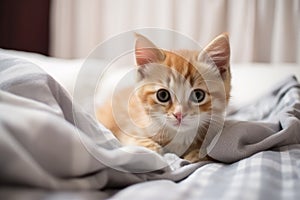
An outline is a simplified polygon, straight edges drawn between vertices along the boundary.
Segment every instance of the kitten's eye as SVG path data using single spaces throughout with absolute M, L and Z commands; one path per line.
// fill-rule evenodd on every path
M 190 96 L 190 100 L 194 102 L 195 103 L 199 103 L 203 101 L 205 97 L 205 92 L 203 90 L 199 89 L 194 89 L 196 90 L 193 90 Z
M 157 99 L 161 102 L 164 103 L 170 100 L 170 94 L 168 90 L 164 89 L 159 89 L 156 94 Z

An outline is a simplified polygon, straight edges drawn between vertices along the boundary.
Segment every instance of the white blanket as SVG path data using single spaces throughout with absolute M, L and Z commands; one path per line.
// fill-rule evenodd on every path
M 225 199 L 300 199 L 300 166 L 298 161 L 300 157 L 300 88 L 298 82 L 292 77 L 278 85 L 258 102 L 234 112 L 228 117 L 232 118 L 227 121 L 218 143 L 209 152 L 210 156 L 222 162 L 202 162 L 191 164 L 169 153 L 163 157 L 142 147 L 129 148 L 121 146 L 111 133 L 84 112 L 77 106 L 72 103 L 69 96 L 53 78 L 36 66 L 30 63 L 4 55 L 0 55 L 0 167 L 1 199 L 37 199 L 49 197 L 56 199 L 78 198 L 91 199 L 101 199 L 109 197 L 120 199 L 147 199 L 168 198 L 181 199 L 185 198 L 196 199 L 217 199 L 221 196 Z

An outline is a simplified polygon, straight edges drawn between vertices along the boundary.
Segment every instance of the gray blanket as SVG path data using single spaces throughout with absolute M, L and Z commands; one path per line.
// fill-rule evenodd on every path
M 172 154 L 168 154 L 163 157 L 142 147 L 130 148 L 122 147 L 109 131 L 73 103 L 68 95 L 55 80 L 33 64 L 5 55 L 0 56 L 0 199 L 39 199 L 43 198 L 60 199 L 103 199 L 107 198 L 122 199 L 276 199 L 300 199 L 300 88 L 296 79 L 291 77 L 279 84 L 271 91 L 255 103 L 230 113 L 218 141 L 212 146 L 208 146 L 208 153 L 217 162 L 202 162 L 191 164 Z

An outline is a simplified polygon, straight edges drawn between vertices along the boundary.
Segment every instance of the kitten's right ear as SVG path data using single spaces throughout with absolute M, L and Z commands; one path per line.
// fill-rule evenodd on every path
M 199 53 L 198 57 L 198 61 L 213 61 L 216 66 L 220 72 L 220 75 L 221 73 L 223 79 L 225 79 L 227 74 L 230 74 L 230 49 L 229 38 L 227 33 L 223 33 L 215 38 L 215 39 L 206 46 L 203 51 Z
M 135 57 L 136 63 L 139 67 L 140 66 L 150 63 L 157 62 L 162 62 L 165 58 L 165 54 L 159 49 L 149 40 L 145 37 L 139 34 L 135 33 L 136 40 L 135 43 Z

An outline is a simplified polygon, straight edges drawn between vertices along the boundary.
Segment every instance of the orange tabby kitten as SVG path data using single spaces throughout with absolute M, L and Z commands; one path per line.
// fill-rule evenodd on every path
M 217 37 L 200 52 L 187 50 L 169 51 L 160 49 L 142 35 L 136 34 L 135 51 L 135 58 L 137 66 L 137 83 L 134 87 L 118 92 L 106 105 L 98 109 L 97 114 L 98 120 L 114 133 L 123 145 L 138 145 L 143 146 L 162 154 L 168 152 L 174 153 L 191 162 L 196 162 L 200 160 L 199 150 L 211 121 L 217 121 L 212 118 L 213 104 L 213 100 L 216 98 L 215 109 L 220 110 L 224 110 L 228 102 L 231 88 L 231 79 L 229 59 L 230 55 L 230 48 L 228 39 L 228 35 L 225 33 Z M 207 82 L 212 81 L 211 87 Z M 217 77 L 214 81 L 212 77 Z M 223 98 L 224 103 L 221 102 Z

